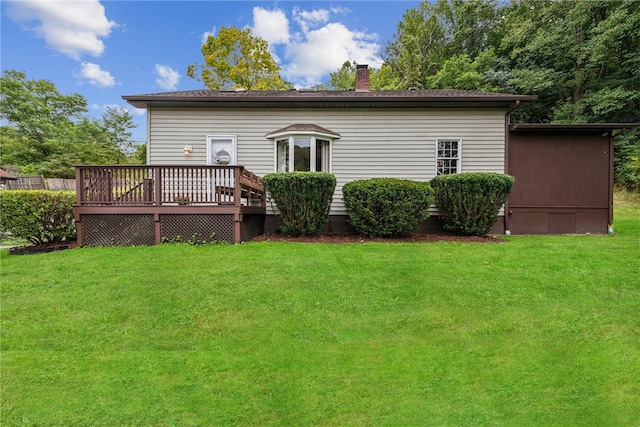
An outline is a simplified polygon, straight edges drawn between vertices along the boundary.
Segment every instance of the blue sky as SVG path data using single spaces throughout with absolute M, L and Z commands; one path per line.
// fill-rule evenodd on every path
M 144 110 L 137 110 L 122 100 L 121 96 L 179 90 L 203 89 L 202 83 L 185 76 L 188 64 L 203 62 L 200 49 L 207 35 L 216 33 L 222 26 L 249 27 L 257 35 L 267 40 L 285 79 L 300 87 L 307 87 L 326 81 L 330 72 L 337 70 L 345 60 L 354 60 L 378 68 L 385 43 L 392 38 L 406 10 L 417 6 L 421 1 L 398 0 L 394 1 L 155 1 L 84 0 L 80 1 L 51 0 L 5 0 L 0 2 L 1 25 L 0 29 L 1 45 L 0 63 L 2 70 L 13 69 L 26 72 L 28 79 L 49 79 L 62 94 L 79 93 L 87 99 L 91 116 L 100 117 L 107 105 L 130 109 L 135 118 L 134 138 L 142 142 L 146 139 L 146 118 Z

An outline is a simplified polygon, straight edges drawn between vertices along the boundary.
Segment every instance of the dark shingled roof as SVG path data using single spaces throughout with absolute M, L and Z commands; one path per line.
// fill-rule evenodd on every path
M 292 108 L 451 108 L 511 108 L 535 101 L 537 96 L 481 92 L 449 89 L 443 90 L 421 90 L 417 89 L 386 91 L 330 91 L 306 89 L 275 91 L 215 90 L 200 90 L 169 92 L 122 96 L 127 101 L 138 108 L 159 107 L 173 108 L 177 107 L 190 108 L 275 108 L 279 107 Z
M 274 136 L 277 136 L 288 133 L 299 132 L 316 133 L 334 137 L 339 138 L 340 134 L 317 125 L 313 124 L 294 124 L 284 128 L 276 130 L 267 134 L 267 138 Z

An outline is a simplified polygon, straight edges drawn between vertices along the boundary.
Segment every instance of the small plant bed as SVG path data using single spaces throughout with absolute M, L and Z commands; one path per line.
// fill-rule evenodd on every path
M 69 242 L 45 244 L 32 245 L 14 246 L 8 249 L 11 255 L 23 255 L 52 252 L 62 250 L 71 249 L 76 247 L 76 241 L 69 241 Z
M 266 234 L 255 237 L 252 241 L 257 242 L 267 241 L 280 242 L 315 243 L 342 244 L 377 242 L 397 243 L 424 242 L 435 242 L 444 241 L 448 242 L 481 243 L 504 243 L 508 240 L 498 237 L 489 235 L 479 236 L 463 236 L 450 233 L 412 233 L 406 236 L 389 238 L 379 237 L 368 237 L 355 234 L 323 234 L 312 236 L 296 236 L 284 234 Z

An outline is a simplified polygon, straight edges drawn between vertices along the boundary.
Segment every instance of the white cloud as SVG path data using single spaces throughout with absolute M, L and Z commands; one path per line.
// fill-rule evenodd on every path
M 354 61 L 376 67 L 382 64 L 380 53 L 381 47 L 377 42 L 378 35 L 348 29 L 345 25 L 331 18 L 335 15 L 343 16 L 350 13 L 349 9 L 342 8 L 304 10 L 296 6 L 292 12 L 292 20 L 288 19 L 281 9 L 268 10 L 256 5 L 253 9 L 253 34 L 266 40 L 275 59 L 281 65 L 283 77 L 298 87 L 308 87 L 327 81 L 329 73 L 337 71 L 345 61 Z M 286 58 L 285 62 L 279 60 L 278 53 Z M 292 32 L 292 24 L 296 25 L 296 30 Z
M 289 22 L 283 10 L 277 9 L 271 11 L 258 6 L 253 8 L 253 17 L 254 23 L 252 31 L 253 35 L 261 38 L 267 41 L 270 46 L 277 44 L 285 44 L 289 42 Z
M 288 45 L 286 49 L 287 65 L 283 66 L 283 77 L 300 87 L 309 87 L 322 82 L 329 73 L 337 71 L 345 61 L 355 61 L 361 64 L 367 64 L 374 67 L 379 66 L 382 62 L 379 52 L 381 46 L 375 42 L 377 35 L 350 30 L 341 23 L 329 23 L 319 28 L 303 34 L 302 38 Z
M 170 67 L 165 65 L 156 64 L 155 68 L 157 76 L 156 83 L 162 88 L 166 90 L 175 90 L 179 81 L 181 76 L 178 72 L 174 70 Z
M 311 28 L 316 28 L 316 27 L 329 21 L 330 14 L 329 10 L 323 9 L 315 9 L 311 11 L 302 10 L 296 7 L 293 10 L 294 19 L 299 26 L 300 26 L 303 33 L 307 33 Z
M 84 53 L 97 57 L 103 54 L 105 46 L 101 39 L 108 36 L 116 23 L 107 19 L 104 8 L 98 0 L 70 1 L 54 1 L 21 0 L 9 2 L 8 14 L 14 20 L 22 24 L 24 28 L 35 33 L 39 37 L 43 38 L 50 47 L 78 61 Z
M 92 63 L 87 63 L 83 62 L 79 72 L 74 73 L 75 77 L 84 79 L 88 80 L 91 85 L 100 87 L 105 88 L 110 87 L 115 85 L 115 80 L 113 76 L 107 71 L 102 70 L 99 65 Z

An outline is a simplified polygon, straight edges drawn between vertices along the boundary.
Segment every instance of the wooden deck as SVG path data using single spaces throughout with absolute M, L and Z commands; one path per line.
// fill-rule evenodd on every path
M 236 244 L 263 232 L 266 200 L 260 177 L 240 166 L 197 166 L 145 165 L 101 166 L 77 166 L 76 171 L 76 189 L 77 199 L 74 213 L 78 228 L 78 244 L 93 245 L 126 245 L 157 244 L 164 241 L 221 240 Z

